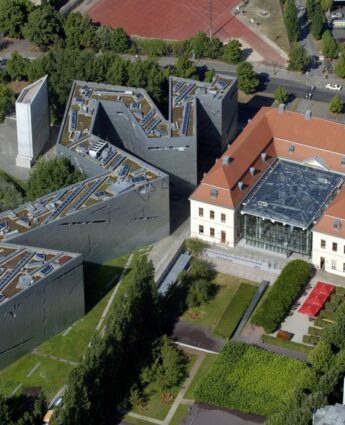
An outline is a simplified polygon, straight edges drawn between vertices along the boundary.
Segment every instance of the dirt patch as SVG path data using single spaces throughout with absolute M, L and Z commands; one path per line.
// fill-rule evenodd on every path
M 290 47 L 283 19 L 283 16 L 279 0 L 250 0 L 247 5 L 243 9 L 249 22 L 252 19 L 258 23 L 258 30 L 260 31 L 275 43 L 284 51 L 288 54 Z M 264 10 L 270 13 L 269 17 L 259 14 Z

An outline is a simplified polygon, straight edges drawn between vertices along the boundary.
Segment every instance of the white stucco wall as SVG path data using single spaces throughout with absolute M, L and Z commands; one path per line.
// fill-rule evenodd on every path
M 221 243 L 221 231 L 225 232 L 226 236 L 226 244 L 232 248 L 236 242 L 236 212 L 235 210 L 204 203 L 198 201 L 190 200 L 191 222 L 191 237 L 197 237 L 210 243 Z M 201 224 L 204 229 L 204 233 L 200 235 L 199 228 Z M 225 222 L 221 222 L 221 213 L 225 214 Z M 203 218 L 199 214 L 199 208 L 203 208 Z M 210 219 L 210 211 L 214 211 L 214 219 Z M 210 229 L 214 228 L 214 237 L 210 236 Z
M 345 256 L 344 252 L 345 248 L 345 239 L 338 237 L 325 234 L 313 231 L 312 246 L 312 261 L 316 268 L 320 268 L 321 258 L 322 256 L 325 260 L 324 270 L 330 273 L 345 277 L 344 267 L 345 263 Z M 324 240 L 326 244 L 325 248 L 321 248 L 321 240 Z M 333 243 L 337 243 L 337 251 L 333 251 Z

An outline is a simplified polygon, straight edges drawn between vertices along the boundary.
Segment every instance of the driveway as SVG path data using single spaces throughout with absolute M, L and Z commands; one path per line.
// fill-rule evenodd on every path
M 246 414 L 232 410 L 224 409 L 203 404 L 199 403 L 194 403 L 188 413 L 182 421 L 180 425 L 209 425 L 213 424 L 220 425 L 247 425 L 262 424 L 265 422 L 265 418 L 260 416 L 250 414 Z

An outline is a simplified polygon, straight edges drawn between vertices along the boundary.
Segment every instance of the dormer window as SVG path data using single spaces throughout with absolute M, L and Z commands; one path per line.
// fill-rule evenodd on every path
M 232 163 L 233 159 L 233 158 L 227 155 L 224 155 L 222 159 L 222 162 L 224 166 L 228 166 Z
M 288 152 L 291 153 L 293 153 L 295 150 L 295 145 L 291 144 L 289 144 L 288 148 Z
M 218 190 L 215 188 L 211 188 L 210 193 L 211 198 L 217 198 L 218 194 Z

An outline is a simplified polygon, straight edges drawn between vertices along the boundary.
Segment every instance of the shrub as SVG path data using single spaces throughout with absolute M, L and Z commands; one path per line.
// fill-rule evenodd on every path
M 345 288 L 337 286 L 336 285 L 335 291 L 337 292 L 335 293 L 343 296 L 345 295 Z
M 342 294 L 338 294 L 337 292 L 331 295 L 330 299 L 332 303 L 336 303 L 338 305 L 344 301 L 344 296 Z
M 334 312 L 326 311 L 327 310 L 322 310 L 319 314 L 319 316 L 320 318 L 329 320 L 334 321 L 335 315 L 334 317 Z
M 294 260 L 287 264 L 276 281 L 273 287 L 259 309 L 253 317 L 252 322 L 260 326 L 263 326 L 267 333 L 271 333 L 275 331 L 289 310 L 302 289 L 309 280 L 311 276 L 311 265 L 303 260 Z
M 330 344 L 326 343 L 325 341 L 321 340 L 309 354 L 308 356 L 308 360 L 317 371 L 325 372 L 331 369 L 332 363 L 333 354 Z
M 314 326 L 316 326 L 321 328 L 325 328 L 325 327 L 330 325 L 330 322 L 324 320 L 320 317 L 318 317 L 314 322 Z
M 326 302 L 324 307 L 326 311 L 334 312 L 337 308 L 338 306 L 339 305 L 330 301 L 329 301 L 327 302 Z
M 308 335 L 304 335 L 303 338 L 303 343 L 312 345 L 316 345 L 320 340 L 321 339 L 315 336 Z
M 309 327 L 308 329 L 308 333 L 311 335 L 319 337 L 323 336 L 322 335 L 323 330 L 318 328 L 313 327 Z
M 198 256 L 202 254 L 203 250 L 207 247 L 207 243 L 204 241 L 200 239 L 196 238 L 190 238 L 185 241 L 186 249 L 194 256 Z

